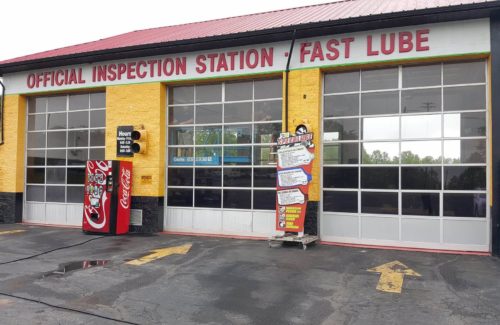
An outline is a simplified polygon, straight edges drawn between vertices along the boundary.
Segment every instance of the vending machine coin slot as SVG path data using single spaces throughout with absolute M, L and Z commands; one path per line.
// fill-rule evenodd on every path
M 111 173 L 110 174 L 106 176 L 106 191 L 109 192 L 113 192 L 114 188 L 113 187 L 113 177 Z

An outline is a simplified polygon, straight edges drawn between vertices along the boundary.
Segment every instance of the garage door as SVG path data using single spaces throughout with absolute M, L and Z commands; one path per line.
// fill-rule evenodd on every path
M 486 62 L 481 61 L 425 65 L 397 66 L 384 69 L 356 71 L 324 75 L 323 167 L 321 233 L 323 240 L 337 242 L 429 248 L 488 251 L 490 222 L 488 204 L 488 143 Z
M 170 88 L 168 94 L 167 187 L 165 230 L 170 231 L 251 236 L 269 236 L 274 229 L 276 172 L 276 141 L 282 128 L 282 79 L 274 79 L 176 87 Z
M 80 94 L 45 97 L 33 97 L 28 100 L 26 155 L 26 169 L 25 206 L 23 218 L 24 222 L 65 225 L 81 225 L 83 206 L 83 194 L 85 162 L 90 159 L 104 159 L 105 135 L 105 93 L 100 93 Z

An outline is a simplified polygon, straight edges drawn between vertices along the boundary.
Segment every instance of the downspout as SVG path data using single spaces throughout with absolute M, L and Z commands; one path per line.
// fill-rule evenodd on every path
M 3 145 L 4 143 L 4 110 L 5 90 L 5 86 L 0 79 L 0 84 L 2 88 L 1 100 L 0 101 L 0 127 L 1 129 L 0 134 L 1 138 L 0 141 L 0 145 Z
M 292 40 L 289 52 L 288 57 L 285 73 L 285 79 L 286 77 L 285 86 L 285 132 L 288 132 L 288 110 L 289 102 L 288 98 L 289 88 L 289 69 L 292 55 L 295 41 L 296 37 L 296 29 L 294 29 L 293 32 Z

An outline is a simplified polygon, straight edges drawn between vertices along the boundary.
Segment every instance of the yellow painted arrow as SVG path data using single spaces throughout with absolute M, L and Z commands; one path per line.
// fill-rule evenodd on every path
M 139 266 L 170 255 L 176 254 L 180 254 L 184 255 L 189 251 L 192 245 L 191 243 L 183 245 L 152 250 L 151 253 L 140 258 L 129 261 L 124 264 Z
M 366 270 L 369 272 L 380 273 L 380 278 L 376 289 L 380 291 L 386 292 L 397 293 L 401 293 L 404 277 L 405 275 L 418 277 L 422 276 L 420 274 L 409 268 L 404 264 L 398 261 L 394 261 Z
M 12 230 L 8 231 L 4 231 L 0 232 L 0 235 L 4 235 L 13 234 L 25 232 L 27 230 Z

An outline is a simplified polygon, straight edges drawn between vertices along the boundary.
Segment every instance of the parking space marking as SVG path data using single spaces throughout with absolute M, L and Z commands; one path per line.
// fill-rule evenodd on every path
M 181 246 L 169 247 L 152 250 L 151 253 L 140 258 L 129 261 L 124 264 L 139 266 L 153 261 L 159 259 L 175 254 L 180 254 L 184 255 L 184 254 L 188 253 L 193 244 L 189 243 Z
M 9 231 L 0 231 L 0 235 L 4 235 L 13 234 L 25 232 L 27 230 L 11 230 Z
M 409 276 L 421 277 L 421 275 L 408 267 L 404 264 L 398 261 L 394 261 L 366 270 L 369 272 L 380 273 L 380 278 L 378 283 L 376 289 L 380 291 L 394 293 L 401 293 L 405 274 L 406 275 Z

